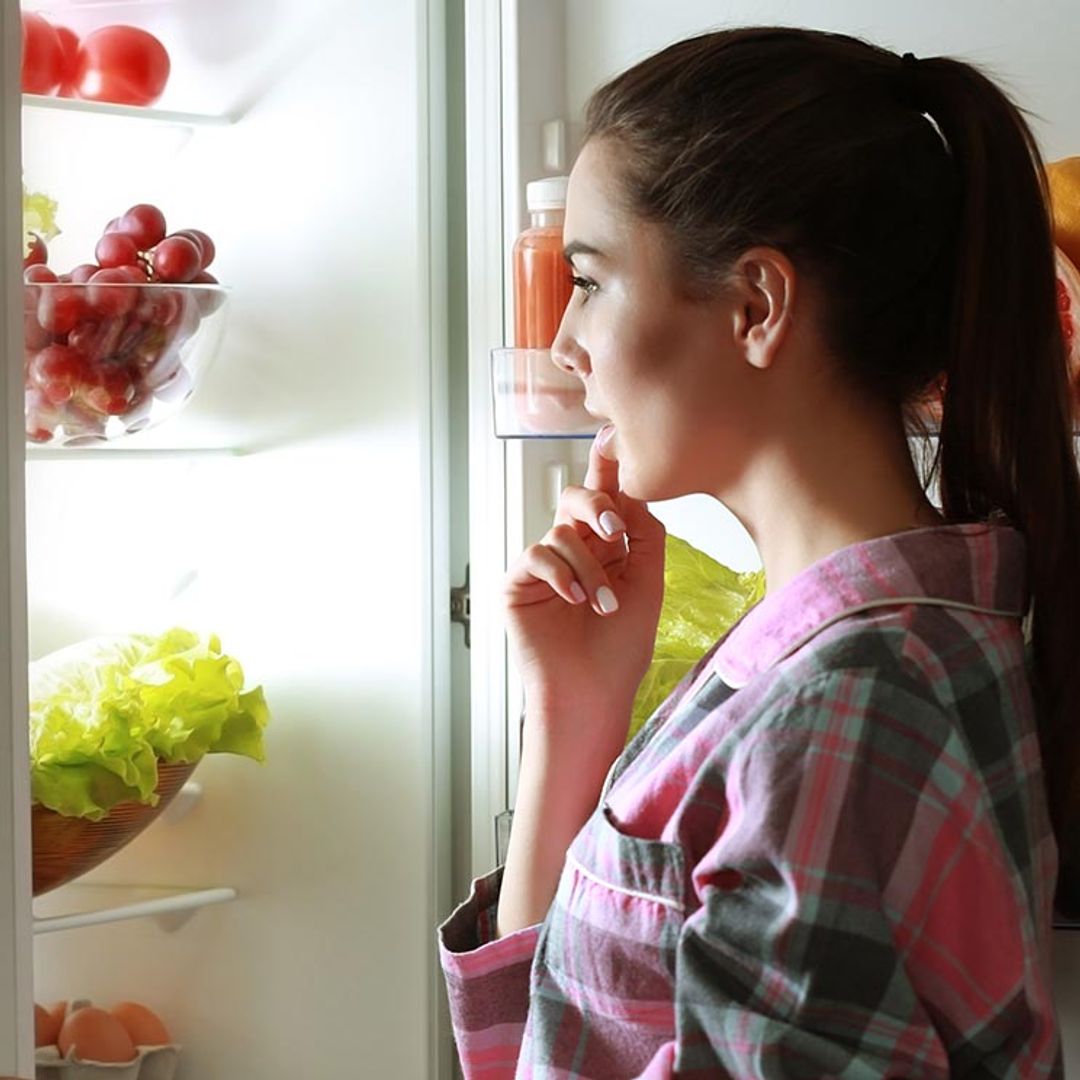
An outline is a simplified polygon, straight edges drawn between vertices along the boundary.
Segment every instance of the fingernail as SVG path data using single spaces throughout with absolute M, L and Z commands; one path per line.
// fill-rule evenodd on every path
M 597 443 L 602 450 L 610 441 L 615 429 L 613 425 L 609 423 L 604 425 L 597 434 Z
M 624 532 L 626 528 L 625 524 L 619 516 L 614 512 L 609 510 L 602 513 L 599 518 L 599 522 L 602 528 L 609 536 L 613 536 L 620 532 Z
M 579 582 L 575 581 L 570 586 L 570 593 L 575 603 L 580 603 L 586 600 L 587 598 L 585 591 Z
M 608 586 L 602 586 L 597 590 L 596 599 L 598 604 L 604 614 L 609 614 L 615 612 L 619 606 L 618 601 L 613 592 Z

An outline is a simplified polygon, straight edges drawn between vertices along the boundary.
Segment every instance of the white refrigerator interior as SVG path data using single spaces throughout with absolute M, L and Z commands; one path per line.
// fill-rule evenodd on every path
M 391 3 L 260 0 L 86 3 L 27 4 L 72 27 L 137 22 L 163 38 L 173 57 L 173 78 L 153 117 L 43 103 L 23 107 L 22 169 L 27 186 L 58 200 L 61 235 L 50 247 L 50 264 L 61 270 L 91 258 L 104 223 L 137 202 L 159 205 L 172 229 L 200 227 L 217 241 L 216 276 L 231 289 L 223 345 L 188 407 L 163 425 L 99 450 L 31 448 L 25 465 L 30 657 L 97 635 L 183 627 L 217 634 L 270 705 L 265 766 L 230 754 L 205 757 L 179 805 L 98 870 L 33 902 L 35 920 L 208 888 L 234 890 L 237 898 L 190 911 L 33 935 L 33 996 L 40 1002 L 87 997 L 104 1006 L 130 998 L 158 1010 L 183 1048 L 177 1080 L 244 1077 L 433 1076 L 447 1052 L 433 934 L 445 890 L 448 619 L 445 578 L 446 437 L 443 246 L 443 5 L 417 0 Z M 32 1076 L 29 987 L 17 987 L 21 1045 L 0 1047 L 0 1071 Z M 5 33 L 19 35 L 18 6 L 9 0 L 3 10 Z M 27 949 L 0 907 L 4 944 Z M 9 829 L 0 841 L 3 865 L 15 844 Z M 21 407 L 12 401 L 7 420 L 21 431 Z M 16 870 L 28 875 L 27 853 L 15 850 Z M 18 160 L 8 163 L 7 183 L 18 183 Z
M 512 665 L 507 663 L 495 608 L 499 553 L 507 562 L 547 531 L 560 484 L 581 482 L 588 443 L 554 439 L 531 439 L 497 445 L 491 437 L 488 349 L 512 342 L 512 293 L 508 255 L 514 238 L 528 221 L 523 198 L 528 180 L 568 172 L 579 144 L 584 105 L 592 89 L 636 61 L 678 39 L 723 26 L 781 24 L 819 28 L 863 36 L 902 53 L 957 55 L 985 66 L 1025 108 L 1047 161 L 1080 153 L 1080 66 L 1075 63 L 1075 44 L 1080 36 L 1080 8 L 1067 0 L 1046 0 L 1020 8 L 1009 0 L 961 0 L 948 6 L 923 0 L 901 5 L 869 5 L 856 0 L 681 0 L 466 0 L 467 112 L 471 135 L 468 162 L 470 267 L 469 356 L 473 420 L 471 442 L 473 625 L 472 689 L 473 699 L 472 874 L 486 873 L 496 859 L 494 816 L 514 803 L 521 696 Z M 689 497 L 653 507 L 670 530 L 737 570 L 758 569 L 761 563 L 743 528 L 721 506 L 703 497 Z M 1069 1073 L 1080 1073 L 1080 931 L 1055 931 L 1055 977 Z

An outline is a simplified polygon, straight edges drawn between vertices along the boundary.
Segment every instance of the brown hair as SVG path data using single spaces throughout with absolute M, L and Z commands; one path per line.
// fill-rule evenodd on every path
M 1051 817 L 1061 853 L 1058 908 L 1080 916 L 1080 656 L 1080 481 L 1073 446 L 1066 355 L 1056 306 L 1054 257 L 1045 175 L 1035 139 L 1017 107 L 989 78 L 967 63 L 943 56 L 915 61 L 847 35 L 768 26 L 715 32 L 676 43 L 618 76 L 591 96 L 584 137 L 616 139 L 625 194 L 634 213 L 665 226 L 693 289 L 715 289 L 737 256 L 758 243 L 776 247 L 822 286 L 829 307 L 822 315 L 825 340 L 848 377 L 914 419 L 913 405 L 928 385 L 946 385 L 938 446 L 923 483 L 939 481 L 943 513 L 949 521 L 981 521 L 1002 513 L 1025 534 L 1032 597 L 1033 685 Z

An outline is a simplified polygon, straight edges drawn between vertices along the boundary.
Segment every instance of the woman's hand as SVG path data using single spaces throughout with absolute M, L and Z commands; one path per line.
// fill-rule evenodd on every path
M 603 453 L 608 428 L 592 444 L 584 486 L 567 488 L 561 496 L 555 524 L 543 540 L 527 549 L 507 575 L 505 592 L 508 629 L 524 684 L 526 708 L 514 817 L 498 906 L 497 924 L 500 937 L 542 920 L 554 895 L 570 843 L 594 809 L 604 777 L 626 740 L 633 699 L 651 658 L 663 592 L 665 529 L 644 505 L 619 491 L 617 462 Z M 606 530 L 614 514 L 621 525 Z
M 590 716 L 620 715 L 628 726 L 633 698 L 651 660 L 663 592 L 665 529 L 642 502 L 632 499 L 618 489 L 618 462 L 604 453 L 612 428 L 603 429 L 592 444 L 584 485 L 563 490 L 552 530 L 523 553 L 505 578 L 506 625 L 525 691 L 527 712 L 549 724 L 564 721 L 576 727 L 590 723 Z

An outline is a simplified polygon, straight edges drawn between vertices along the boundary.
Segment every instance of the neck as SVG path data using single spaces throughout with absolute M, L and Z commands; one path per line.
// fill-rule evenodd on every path
M 746 526 L 758 548 L 765 569 L 767 592 L 772 594 L 813 563 L 848 545 L 912 529 L 941 524 L 943 519 L 923 494 L 900 419 L 837 400 L 831 409 L 817 413 L 812 428 L 786 429 L 783 438 L 765 446 L 749 464 L 734 500 L 723 499 Z

